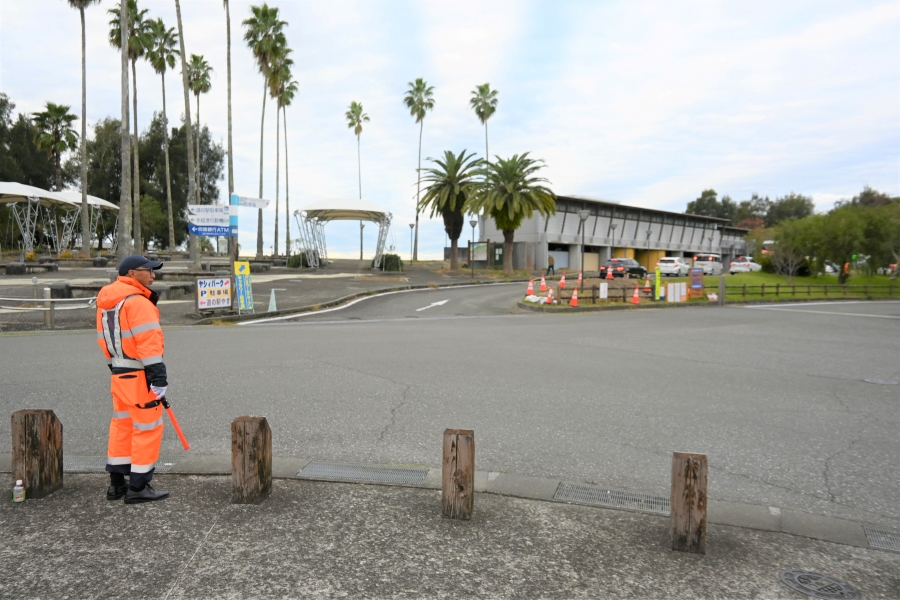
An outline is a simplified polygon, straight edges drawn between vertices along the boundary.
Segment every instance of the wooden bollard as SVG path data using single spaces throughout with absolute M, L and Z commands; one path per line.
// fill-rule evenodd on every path
M 708 466 L 707 457 L 702 454 L 674 452 L 672 464 L 671 508 L 670 517 L 670 528 L 672 540 L 672 550 L 702 554 L 706 554 L 707 480 Z
M 272 480 L 272 436 L 270 428 L 265 417 L 242 416 L 234 419 L 231 425 L 232 441 L 232 470 L 233 490 L 231 503 L 236 504 L 257 504 L 271 494 Z
M 473 511 L 474 502 L 475 444 L 473 430 L 453 429 L 446 429 L 443 435 L 442 496 L 442 517 L 466 520 L 470 519 Z
M 63 426 L 52 410 L 25 409 L 14 412 L 11 418 L 12 459 L 13 480 L 22 479 L 27 499 L 36 499 L 46 497 L 63 486 Z

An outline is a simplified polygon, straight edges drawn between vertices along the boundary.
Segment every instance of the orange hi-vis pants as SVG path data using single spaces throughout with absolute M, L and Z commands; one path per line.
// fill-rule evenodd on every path
M 163 432 L 163 408 L 160 402 L 150 408 L 139 408 L 155 400 L 155 394 L 148 390 L 144 371 L 139 370 L 128 373 L 111 375 L 111 389 L 113 405 L 113 414 L 110 425 L 108 446 L 107 471 L 130 476 L 130 485 L 138 489 L 152 480 L 156 461 L 158 461 Z

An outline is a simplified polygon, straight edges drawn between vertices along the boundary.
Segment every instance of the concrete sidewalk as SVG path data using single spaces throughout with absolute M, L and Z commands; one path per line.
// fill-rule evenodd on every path
M 0 552 L 0 597 L 106 598 L 127 596 L 172 598 L 309 597 L 388 598 L 809 598 L 779 582 L 780 571 L 803 568 L 843 579 L 862 591 L 863 598 L 900 598 L 900 554 L 710 522 L 707 556 L 689 555 L 669 551 L 668 517 L 482 493 L 476 494 L 474 518 L 468 522 L 441 519 L 439 489 L 318 482 L 284 478 L 275 480 L 272 495 L 258 506 L 230 505 L 231 478 L 220 475 L 157 474 L 156 488 L 172 491 L 170 499 L 150 504 L 129 506 L 104 500 L 108 477 L 101 473 L 65 473 L 65 488 L 45 499 L 0 504 L 0 525 L 6 537 Z M 218 456 L 197 471 L 217 472 Z M 276 470 L 292 471 L 296 465 L 282 464 Z

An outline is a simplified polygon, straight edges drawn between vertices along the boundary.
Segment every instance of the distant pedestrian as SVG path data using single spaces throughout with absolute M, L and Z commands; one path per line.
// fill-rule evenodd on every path
M 548 258 L 548 266 L 547 273 L 548 275 L 552 273 L 555 274 L 555 259 L 553 255 L 551 254 Z

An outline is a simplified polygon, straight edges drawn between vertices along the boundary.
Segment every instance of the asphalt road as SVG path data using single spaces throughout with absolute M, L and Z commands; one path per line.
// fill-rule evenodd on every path
M 900 440 L 900 385 L 867 384 L 864 379 L 900 380 L 900 302 L 627 311 L 557 315 L 521 313 L 514 307 L 522 286 L 499 286 L 467 290 L 430 290 L 372 298 L 346 309 L 267 325 L 169 329 L 166 333 L 171 399 L 196 454 L 230 454 L 230 421 L 238 415 L 266 415 L 271 422 L 276 455 L 338 461 L 440 465 L 441 433 L 447 427 L 472 428 L 476 432 L 477 469 L 594 482 L 613 487 L 667 494 L 672 451 L 705 452 L 710 458 L 710 497 L 900 527 Z M 95 345 L 95 333 L 0 335 L 0 408 L 6 415 L 20 408 L 53 408 L 64 424 L 67 455 L 104 455 L 110 407 L 106 368 Z M 181 452 L 170 428 L 166 430 L 163 455 L 177 457 Z M 0 448 L 9 446 L 9 420 L 0 418 Z

